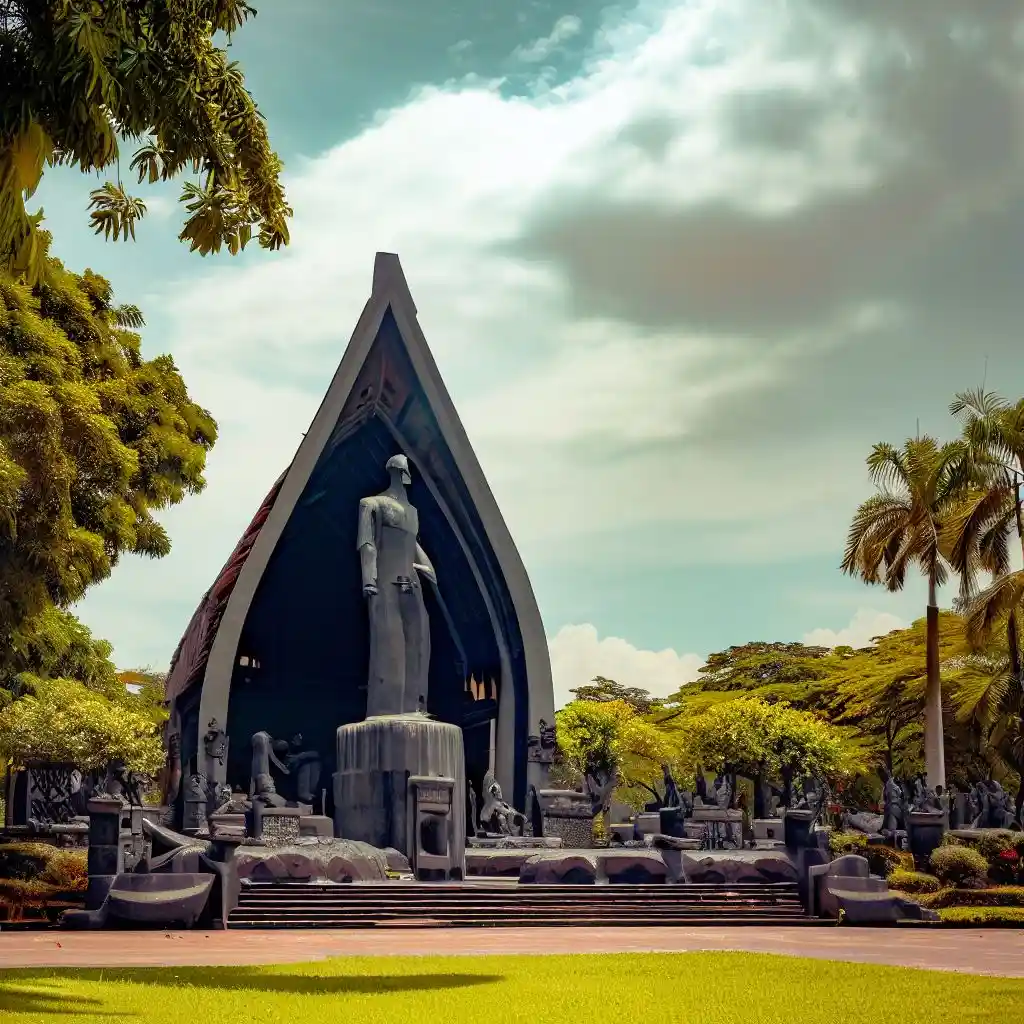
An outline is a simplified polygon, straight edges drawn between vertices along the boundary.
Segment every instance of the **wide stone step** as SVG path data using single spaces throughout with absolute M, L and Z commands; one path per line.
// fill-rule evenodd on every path
M 349 929 L 379 927 L 475 927 L 481 928 L 514 927 L 721 927 L 738 925 L 775 926 L 804 926 L 827 925 L 834 927 L 834 922 L 798 914 L 736 912 L 731 914 L 707 913 L 673 917 L 622 915 L 596 915 L 577 911 L 561 915 L 542 916 L 532 915 L 500 917 L 493 915 L 460 918 L 420 917 L 386 918 L 355 917 L 350 915 L 338 915 L 334 917 L 303 916 L 287 917 L 240 917 L 232 915 L 229 927 L 233 929 Z
M 445 927 L 546 926 L 650 926 L 758 923 L 796 924 L 813 923 L 804 912 L 794 883 L 758 883 L 675 885 L 521 885 L 513 883 L 471 881 L 460 883 L 357 883 L 338 885 L 293 882 L 251 883 L 243 886 L 238 908 L 230 915 L 230 928 L 334 928 L 430 926 Z
M 654 901 L 639 899 L 597 900 L 575 898 L 568 896 L 527 899 L 481 900 L 468 896 L 461 900 L 437 900 L 430 897 L 411 896 L 401 899 L 388 898 L 348 900 L 327 895 L 301 897 L 289 894 L 277 894 L 253 898 L 242 898 L 239 906 L 269 907 L 294 905 L 362 908 L 380 906 L 406 906 L 450 908 L 469 906 L 494 909 L 503 908 L 540 908 L 553 905 L 606 907 L 620 909 L 657 910 L 683 906 L 732 906 L 779 905 L 799 902 L 795 896 L 783 896 L 732 898 L 710 894 L 669 901 Z
M 269 913 L 445 913 L 449 914 L 496 913 L 558 913 L 578 910 L 596 913 L 613 913 L 619 915 L 631 913 L 662 914 L 704 912 L 711 910 L 722 912 L 765 909 L 774 912 L 791 908 L 797 912 L 803 913 L 803 908 L 799 902 L 747 903 L 725 903 L 714 900 L 654 907 L 640 903 L 615 904 L 607 906 L 574 902 L 567 900 L 529 906 L 511 903 L 501 904 L 468 902 L 458 904 L 402 901 L 365 903 L 323 903 L 310 900 L 274 903 L 240 903 L 236 912 Z

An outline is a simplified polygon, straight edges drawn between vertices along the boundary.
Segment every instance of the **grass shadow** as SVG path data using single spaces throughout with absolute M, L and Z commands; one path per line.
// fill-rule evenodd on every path
M 99 1000 L 74 995 L 62 990 L 43 991 L 38 989 L 28 990 L 17 985 L 0 983 L 0 1017 L 8 1013 L 31 1014 L 46 1016 L 71 1015 L 105 1017 L 121 1016 L 102 1009 Z M 43 979 L 34 980 L 30 977 L 22 977 L 18 979 L 28 985 L 41 984 Z M 52 982 L 52 975 L 45 980 Z
M 287 973 L 265 967 L 177 967 L 75 971 L 76 980 L 109 983 L 120 982 L 164 988 L 191 987 L 222 991 L 252 991 L 303 995 L 352 994 L 378 994 L 438 991 L 499 983 L 506 979 L 498 974 L 447 973 L 340 975 L 309 973 Z M 52 980 L 52 976 L 18 972 L 18 981 L 29 985 Z M 7 1008 L 0 1001 L 0 1009 Z

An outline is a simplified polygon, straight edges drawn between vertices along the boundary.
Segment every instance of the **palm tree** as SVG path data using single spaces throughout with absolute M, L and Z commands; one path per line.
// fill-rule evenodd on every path
M 1018 622 L 1024 597 L 1024 572 L 1011 572 L 1011 546 L 1015 537 L 1024 555 L 1024 525 L 1020 492 L 1024 479 L 1024 399 L 1012 405 L 994 393 L 980 390 L 957 395 L 949 409 L 962 420 L 964 437 L 975 472 L 974 486 L 965 496 L 959 511 L 948 526 L 950 561 L 961 574 L 961 599 L 966 610 L 967 638 L 977 652 L 971 682 L 960 696 L 960 714 L 974 719 L 983 730 L 992 756 L 1018 772 L 1024 765 L 1024 682 Z M 979 569 L 991 575 L 991 584 L 979 594 L 974 589 L 974 579 Z M 1005 651 L 993 650 L 993 632 L 1000 626 L 1005 627 Z M 1024 776 L 1015 799 L 1018 820 L 1024 806 Z
M 995 627 L 1005 621 L 1012 668 L 1019 676 L 1021 671 L 1019 636 L 1016 626 L 1017 614 L 1024 602 L 1024 571 L 1010 572 L 1010 549 L 1011 525 L 1024 555 L 1024 513 L 1021 502 L 1024 479 L 1024 398 L 1013 405 L 993 393 L 980 391 L 958 395 L 950 410 L 964 419 L 964 439 L 973 463 L 987 470 L 987 486 L 975 492 L 972 510 L 969 500 L 960 511 L 962 546 L 961 558 L 973 558 L 977 567 L 988 570 L 993 576 L 991 585 L 979 594 L 970 593 L 967 608 L 968 639 L 978 648 L 986 645 Z
M 841 570 L 870 584 L 884 584 L 891 592 L 903 589 L 910 566 L 918 567 L 927 580 L 926 638 L 925 767 L 929 786 L 945 785 L 942 713 L 943 709 L 939 655 L 939 627 L 938 590 L 948 578 L 950 566 L 939 544 L 946 524 L 961 503 L 969 464 L 967 443 L 961 440 L 942 444 L 928 436 L 908 439 L 900 449 L 886 443 L 876 444 L 866 461 L 870 476 L 879 491 L 860 505 L 850 527 Z

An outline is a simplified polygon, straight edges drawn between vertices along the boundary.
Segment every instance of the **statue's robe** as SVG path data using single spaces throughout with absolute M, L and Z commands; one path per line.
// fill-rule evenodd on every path
M 385 493 L 360 501 L 357 547 L 361 550 L 369 545 L 375 549 L 377 593 L 367 598 L 370 644 L 366 717 L 427 710 L 430 639 L 429 624 L 417 564 L 429 564 L 417 542 L 418 514 L 416 509 Z

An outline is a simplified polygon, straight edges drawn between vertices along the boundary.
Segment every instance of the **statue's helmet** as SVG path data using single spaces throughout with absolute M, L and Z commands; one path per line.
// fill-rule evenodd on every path
M 402 482 L 405 486 L 411 484 L 411 476 L 408 458 L 401 453 L 390 458 L 386 464 L 386 468 L 389 473 L 400 473 Z

